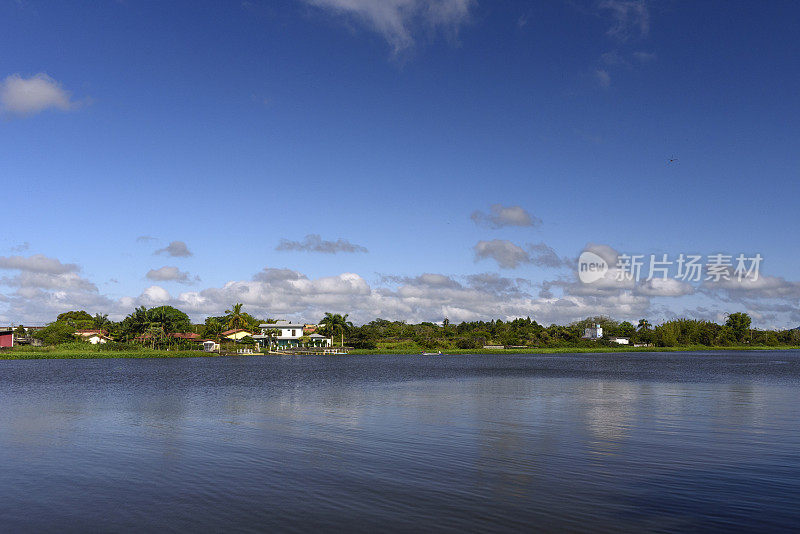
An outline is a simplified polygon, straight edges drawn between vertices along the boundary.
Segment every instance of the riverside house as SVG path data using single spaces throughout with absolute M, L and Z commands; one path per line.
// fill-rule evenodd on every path
M 239 329 L 232 329 L 222 332 L 221 336 L 233 341 L 238 341 L 245 337 L 252 336 L 252 333 L 245 329 L 237 328 Z
M 311 347 L 330 347 L 332 344 L 332 339 L 316 333 L 309 335 L 305 332 L 306 324 L 292 323 L 288 321 L 278 321 L 272 324 L 268 323 L 258 325 L 261 330 L 261 334 L 254 335 L 253 339 L 263 348 L 275 347 L 276 348 L 298 348 L 304 344 Z M 300 339 L 305 336 L 304 340 Z

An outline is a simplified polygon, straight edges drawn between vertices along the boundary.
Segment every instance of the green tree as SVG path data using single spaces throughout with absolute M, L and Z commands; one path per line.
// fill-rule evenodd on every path
M 226 325 L 228 329 L 234 329 L 245 328 L 249 326 L 250 322 L 242 311 L 243 304 L 239 303 L 234 304 L 230 310 L 226 310 Z
M 618 335 L 629 338 L 633 336 L 636 330 L 632 323 L 627 321 L 623 321 L 618 325 L 617 329 Z
M 203 332 L 203 337 L 217 341 L 219 340 L 220 335 L 223 330 L 223 327 L 219 320 L 213 317 L 208 317 L 205 321 Z
M 83 310 L 78 311 L 74 311 L 64 312 L 58 315 L 56 321 L 59 322 L 66 322 L 70 320 L 75 322 L 80 321 L 91 321 L 94 319 L 90 314 Z
M 66 322 L 56 321 L 37 331 L 32 335 L 37 339 L 41 340 L 44 345 L 55 345 L 75 341 L 74 333 L 76 328 Z
M 652 326 L 650 322 L 646 319 L 640 319 L 638 323 L 637 329 L 640 331 L 645 330 L 649 330 Z
M 151 326 L 160 327 L 165 334 L 177 332 L 183 332 L 191 329 L 191 323 L 188 316 L 183 312 L 171 306 L 160 306 L 147 310 L 147 317 Z
M 751 319 L 748 314 L 740 312 L 729 314 L 725 325 L 730 329 L 735 339 L 741 343 L 749 340 L 750 334 Z
M 342 315 L 338 314 L 326 313 L 324 318 L 320 322 L 319 324 L 323 325 L 323 329 L 327 335 L 333 336 L 338 334 L 341 335 L 341 345 L 344 346 L 344 335 L 353 327 L 353 323 L 347 320 L 349 314 Z
M 108 314 L 96 314 L 93 318 L 93 324 L 94 328 L 102 330 L 110 326 L 111 322 L 108 318 Z

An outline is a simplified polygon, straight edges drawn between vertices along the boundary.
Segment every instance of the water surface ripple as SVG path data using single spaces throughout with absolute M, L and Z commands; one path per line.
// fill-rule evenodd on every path
M 800 526 L 800 353 L 795 351 L 652 354 L 286 357 L 243 357 L 235 358 L 0 361 L 0 531 L 114 531 L 206 532 L 219 531 L 494 531 L 549 530 L 657 532 L 696 530 L 790 531 Z

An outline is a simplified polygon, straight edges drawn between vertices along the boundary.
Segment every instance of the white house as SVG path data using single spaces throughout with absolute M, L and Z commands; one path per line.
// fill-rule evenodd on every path
M 603 338 L 603 330 L 601 326 L 594 324 L 594 325 L 585 329 L 585 332 L 581 339 L 595 340 Z
M 608 339 L 610 340 L 608 341 L 622 345 L 628 345 L 630 344 L 630 340 L 629 338 L 621 337 L 612 337 Z
M 113 339 L 107 336 L 105 331 L 97 330 L 79 330 L 74 333 L 75 336 L 87 341 L 92 344 L 103 344 L 109 341 L 113 341 Z
M 205 340 L 201 342 L 204 352 L 218 352 L 220 349 L 220 344 L 212 340 Z
M 304 336 L 304 328 L 306 325 L 299 323 L 292 323 L 288 321 L 278 321 L 273 324 L 260 324 L 261 334 L 252 337 L 261 347 L 274 346 L 280 348 L 299 347 L 301 343 L 300 338 Z M 316 333 L 308 335 L 309 343 L 316 347 L 327 347 L 332 345 L 332 339 L 328 338 Z

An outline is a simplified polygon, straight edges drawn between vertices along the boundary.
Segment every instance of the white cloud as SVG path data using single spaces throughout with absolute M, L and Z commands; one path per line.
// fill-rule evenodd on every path
M 234 302 L 243 302 L 248 312 L 256 316 L 317 321 L 327 312 L 349 313 L 354 322 L 363 323 L 378 317 L 415 322 L 440 320 L 446 316 L 453 322 L 473 320 L 510 319 L 529 316 L 544 324 L 564 324 L 590 316 L 605 315 L 622 320 L 636 320 L 642 317 L 675 316 L 674 312 L 662 304 L 653 307 L 653 298 L 673 297 L 678 299 L 695 291 L 694 287 L 676 280 L 641 282 L 616 280 L 617 251 L 606 245 L 590 244 L 585 248 L 600 256 L 611 266 L 603 279 L 591 284 L 580 284 L 575 271 L 562 271 L 560 278 L 536 284 L 522 278 L 505 277 L 495 273 L 482 273 L 457 276 L 440 273 L 425 273 L 414 276 L 387 275 L 371 285 L 361 275 L 350 272 L 314 278 L 292 269 L 264 268 L 248 280 L 232 280 L 222 285 L 172 294 L 159 284 L 147 287 L 139 295 L 114 298 L 101 294 L 93 282 L 79 275 L 79 266 L 43 256 L 0 258 L 5 268 L 20 271 L 13 276 L 0 278 L 0 284 L 11 289 L 9 293 L 0 291 L 0 319 L 8 322 L 41 323 L 52 321 L 59 312 L 83 308 L 91 313 L 109 313 L 113 320 L 120 320 L 137 306 L 174 305 L 199 322 L 209 315 L 220 315 Z M 800 284 L 777 277 L 763 277 L 744 286 L 728 283 L 702 285 L 703 294 L 692 299 L 696 314 L 742 310 L 752 314 L 754 319 L 771 325 L 800 320 Z M 533 262 L 535 249 L 550 259 L 548 246 L 540 244 L 510 250 L 527 256 L 527 261 Z M 183 273 L 175 267 L 154 270 L 152 278 L 183 278 Z M 728 299 L 725 306 L 708 305 L 693 299 Z
M 152 269 L 145 275 L 148 279 L 156 281 L 173 281 L 184 284 L 192 284 L 200 279 L 197 277 L 192 277 L 188 272 L 180 271 L 178 267 L 172 266 L 165 266 L 158 269 Z
M 312 321 L 319 320 L 325 312 L 348 313 L 357 324 L 379 317 L 413 322 L 441 320 L 445 315 L 455 322 L 495 318 L 508 319 L 530 316 L 543 323 L 564 323 L 599 314 L 625 318 L 639 318 L 649 306 L 649 298 L 626 291 L 615 294 L 592 296 L 565 295 L 561 297 L 535 298 L 529 293 L 531 283 L 522 279 L 505 278 L 491 272 L 466 276 L 462 280 L 439 273 L 427 273 L 412 277 L 386 276 L 379 285 L 372 287 L 359 274 L 349 273 L 312 279 L 301 273 L 288 269 L 265 268 L 249 281 L 231 281 L 218 288 L 184 292 L 170 298 L 161 287 L 150 288 L 137 298 L 126 300 L 127 306 L 168 303 L 185 311 L 198 320 L 210 314 L 219 314 L 233 302 L 242 302 L 248 312 L 260 317 L 287 318 Z
M 654 279 L 642 281 L 636 288 L 636 293 L 650 296 L 677 297 L 694 293 L 694 287 L 690 284 L 686 282 L 672 278 L 652 278 Z
M 347 240 L 339 238 L 335 241 L 323 240 L 319 234 L 308 234 L 302 242 L 282 239 L 276 249 L 278 251 L 299 251 L 314 252 L 330 254 L 335 254 L 339 252 L 348 253 L 365 253 L 369 251 L 363 246 L 351 243 Z
M 163 254 L 173 257 L 188 257 L 194 255 L 189 250 L 185 242 L 181 241 L 172 241 L 167 247 L 157 250 L 154 254 L 158 255 Z
M 538 226 L 542 223 L 541 219 L 533 216 L 520 206 L 504 206 L 501 204 L 493 204 L 490 208 L 490 214 L 477 210 L 472 213 L 470 218 L 478 225 L 497 229 L 510 226 L 531 227 Z
M 41 273 L 60 274 L 79 271 L 81 269 L 75 264 L 63 264 L 57 259 L 48 257 L 41 254 L 38 254 L 27 257 L 19 256 L 0 257 L 0 269 L 16 270 Z
M 31 115 L 52 108 L 66 111 L 75 107 L 76 103 L 70 99 L 70 94 L 62 88 L 58 82 L 44 73 L 40 73 L 26 79 L 18 74 L 13 74 L 5 78 L 0 84 L 0 108 L 3 112 L 20 115 Z
M 154 285 L 145 289 L 138 299 L 139 303 L 148 306 L 156 306 L 165 305 L 170 302 L 170 295 L 167 290 L 159 286 Z
M 730 272 L 728 281 L 723 278 L 718 281 L 704 281 L 702 289 L 705 293 L 723 295 L 733 300 L 742 299 L 780 299 L 797 300 L 800 305 L 800 282 L 788 281 L 782 277 L 768 276 L 761 275 L 755 280 L 745 277 L 740 281 Z
M 417 32 L 421 29 L 431 31 L 441 31 L 451 36 L 456 35 L 460 26 L 468 21 L 474 0 L 303 0 L 307 3 L 338 15 L 352 18 L 365 25 L 371 30 L 381 35 L 393 49 L 395 54 L 414 46 Z

